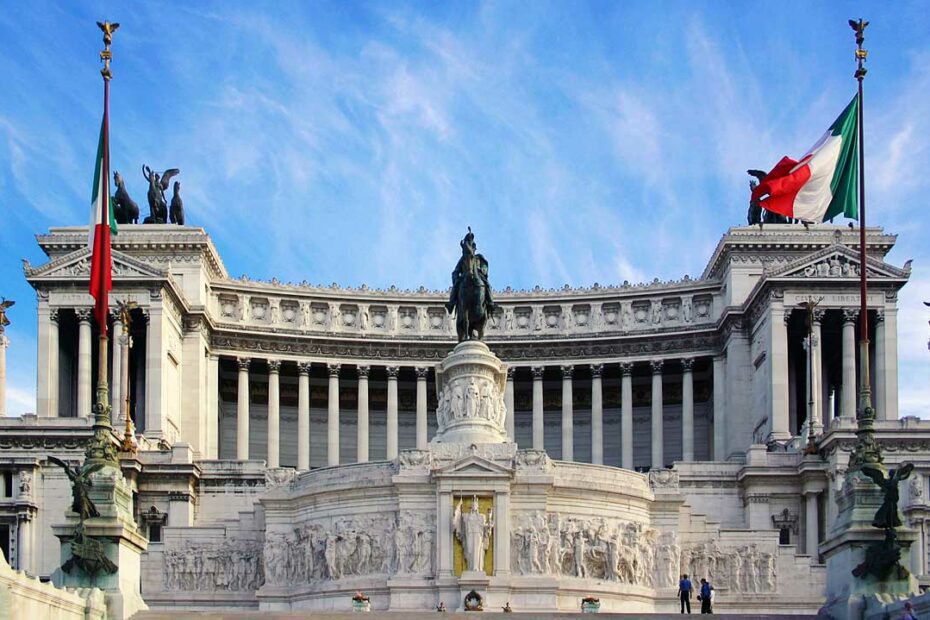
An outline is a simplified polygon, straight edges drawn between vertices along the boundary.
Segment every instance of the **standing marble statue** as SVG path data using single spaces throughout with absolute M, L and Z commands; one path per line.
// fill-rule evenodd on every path
M 484 572 L 484 555 L 489 546 L 494 525 L 492 509 L 489 508 L 487 515 L 480 514 L 478 499 L 475 495 L 471 503 L 471 510 L 467 513 L 462 513 L 463 502 L 460 497 L 453 516 L 453 533 L 462 543 L 466 571 Z

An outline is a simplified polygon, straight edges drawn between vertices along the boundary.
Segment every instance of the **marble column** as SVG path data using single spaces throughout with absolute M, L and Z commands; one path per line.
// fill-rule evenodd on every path
M 251 359 L 244 357 L 237 358 L 238 370 L 237 413 L 237 448 L 236 459 L 246 461 L 249 457 L 249 410 L 250 404 L 249 371 Z
M 873 321 L 875 326 L 875 358 L 874 363 L 875 375 L 873 379 L 874 383 L 873 406 L 876 412 L 876 419 L 887 419 L 886 414 L 886 373 L 885 369 L 886 357 L 885 351 L 886 347 L 885 327 L 884 323 L 885 315 L 884 311 L 880 310 L 875 313 Z
M 387 376 L 387 419 L 386 458 L 390 460 L 397 458 L 398 454 L 398 375 L 400 368 L 396 366 L 390 366 L 386 368 Z
M 561 460 L 565 461 L 573 461 L 573 388 L 572 384 L 573 372 L 573 366 L 564 364 L 561 368 L 562 374 L 562 416 L 561 420 L 562 450 Z
M 21 571 L 27 571 L 31 573 L 33 569 L 32 562 L 32 557 L 33 553 L 32 549 L 31 522 L 31 515 L 27 514 L 22 514 L 18 516 L 17 539 L 18 546 L 17 553 L 17 569 Z
M 340 464 L 340 456 L 339 452 L 340 444 L 340 414 L 339 391 L 339 373 L 341 368 L 341 364 L 328 364 L 327 367 L 329 376 L 328 385 L 328 394 L 327 441 L 327 466 L 335 466 Z
M 633 423 L 632 400 L 632 378 L 633 362 L 621 362 L 620 367 L 622 375 L 621 384 L 621 456 L 622 468 L 633 469 L 634 465 L 633 452 Z
M 123 325 L 118 313 L 111 313 L 112 321 L 112 329 L 110 333 L 111 352 L 111 366 L 109 384 L 111 400 L 111 424 L 116 424 L 120 417 L 122 394 L 122 361 L 123 349 L 120 341 L 123 335 Z M 118 428 L 117 431 L 122 430 Z
M 591 400 L 592 415 L 591 422 L 591 456 L 593 464 L 603 464 L 603 403 L 602 382 L 603 364 L 599 363 L 590 365 L 592 375 Z
M 493 557 L 494 555 L 493 576 L 509 576 L 511 572 L 511 550 L 510 513 L 510 493 L 497 491 L 494 495 L 493 515 L 495 519 Z
M 850 421 L 855 419 L 857 406 L 856 399 L 857 390 L 856 383 L 856 344 L 855 329 L 858 310 L 843 310 L 842 343 L 842 380 L 841 403 L 841 417 Z
M 47 303 L 40 302 L 38 309 L 38 328 L 37 332 L 38 348 L 37 371 L 37 416 L 42 417 L 59 417 L 59 309 L 48 307 Z
M 727 456 L 726 445 L 726 387 L 725 383 L 726 363 L 726 355 L 714 356 L 713 363 L 713 445 L 714 449 L 712 458 L 716 461 L 725 461 Z
M 453 557 L 452 530 L 451 525 L 453 517 L 452 496 L 451 492 L 441 489 L 437 494 L 438 505 L 436 510 L 437 520 L 436 536 L 437 540 L 436 559 L 436 565 L 434 569 L 439 579 L 452 579 Z
M 686 462 L 692 462 L 694 459 L 694 412 L 693 389 L 693 370 L 694 358 L 683 358 L 681 362 L 683 374 L 682 375 L 682 460 Z
M 310 466 L 310 386 L 309 375 L 312 364 L 306 361 L 297 363 L 298 373 L 298 436 L 297 440 L 298 450 L 298 460 L 297 469 L 303 471 L 309 470 Z
M 815 492 L 809 492 L 805 494 L 806 517 L 805 528 L 805 550 L 807 554 L 811 556 L 813 562 L 819 563 L 818 542 L 818 494 Z
M 147 323 L 145 355 L 145 370 L 146 374 L 145 387 L 145 417 L 144 434 L 155 441 L 164 437 L 163 387 L 164 383 L 163 372 L 165 356 L 164 343 L 163 309 L 160 302 L 153 301 L 144 316 Z
M 267 361 L 269 372 L 267 434 L 267 468 L 278 468 L 280 464 L 280 375 L 281 360 L 271 359 Z
M 427 381 L 429 370 L 427 367 L 415 367 L 416 379 L 416 447 L 419 451 L 427 449 L 428 445 L 427 408 Z
M 208 358 L 207 399 L 207 459 L 219 459 L 219 374 L 219 356 L 211 353 Z M 128 380 L 128 348 L 127 354 L 123 356 Z M 124 415 L 129 415 L 128 411 L 124 411 Z M 124 408 L 126 402 L 124 398 Z
M 652 371 L 651 412 L 652 427 L 651 444 L 652 451 L 651 464 L 652 469 L 664 469 L 664 458 L 663 449 L 664 445 L 663 430 L 663 391 L 662 378 L 663 360 L 652 360 L 650 363 Z
M 883 360 L 879 371 L 877 366 L 876 388 L 880 387 L 884 391 L 883 403 L 877 413 L 877 419 L 898 419 L 898 375 L 897 320 L 897 309 L 893 306 L 884 309 L 881 314 L 882 318 L 877 324 L 876 341 L 880 337 L 883 343 L 882 354 L 876 358 Z
M 812 335 L 814 343 L 813 358 L 813 383 L 812 387 L 814 396 L 814 420 L 818 421 L 821 429 L 830 425 L 829 413 L 825 411 L 824 400 L 823 375 L 823 356 L 822 323 L 824 315 L 824 310 L 814 310 L 812 326 Z
M 514 372 L 515 370 L 513 366 L 508 366 L 507 371 L 507 377 L 504 396 L 506 413 L 505 424 L 505 428 L 510 441 L 515 442 L 515 422 L 514 399 Z
M 791 311 L 786 311 L 781 301 L 772 300 L 768 316 L 769 330 L 768 338 L 769 352 L 769 379 L 768 394 L 770 406 L 770 424 L 771 431 L 769 439 L 783 441 L 791 438 L 792 434 L 789 425 L 789 410 L 788 395 L 789 389 L 788 356 L 787 323 L 790 318 Z
M 358 412 L 357 435 L 357 462 L 363 463 L 369 461 L 369 380 L 370 366 L 357 366 L 358 382 Z
M 533 366 L 531 370 L 533 378 L 533 400 L 532 423 L 532 434 L 533 438 L 532 445 L 533 449 L 538 450 L 544 450 L 544 412 L 543 389 L 543 379 L 545 368 L 544 366 Z
M 81 308 L 76 310 L 79 332 L 77 384 L 77 417 L 90 417 L 92 410 L 92 355 L 91 308 Z

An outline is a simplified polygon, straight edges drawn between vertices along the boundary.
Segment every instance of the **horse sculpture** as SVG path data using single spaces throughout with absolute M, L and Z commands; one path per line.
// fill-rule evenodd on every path
M 456 314 L 456 329 L 459 343 L 466 340 L 482 340 L 487 319 L 496 309 L 491 296 L 491 288 L 488 281 L 488 262 L 482 255 L 477 253 L 474 235 L 469 226 L 467 235 L 460 243 L 462 254 L 452 275 L 453 283 L 449 301 L 446 305 L 448 312 Z
M 130 196 L 125 186 L 125 182 L 122 176 L 118 171 L 114 171 L 114 183 L 116 187 L 116 192 L 113 197 L 114 209 L 114 213 L 118 224 L 134 224 L 138 223 L 140 211 L 138 205 Z

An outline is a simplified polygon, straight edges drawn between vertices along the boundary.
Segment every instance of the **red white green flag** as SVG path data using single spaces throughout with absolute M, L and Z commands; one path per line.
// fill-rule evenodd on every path
M 95 316 L 102 336 L 107 334 L 108 293 L 112 288 L 112 279 L 110 237 L 111 232 L 116 234 L 116 221 L 108 190 L 108 119 L 105 112 L 101 127 L 97 153 L 92 196 L 88 242 L 92 252 L 89 291 L 95 300 Z
M 857 191 L 859 134 L 858 119 L 858 96 L 854 98 L 825 133 L 799 161 L 786 156 L 766 175 L 752 193 L 752 198 L 760 201 L 762 207 L 768 211 L 809 222 L 823 222 L 841 214 L 851 219 L 858 219 L 858 195 Z

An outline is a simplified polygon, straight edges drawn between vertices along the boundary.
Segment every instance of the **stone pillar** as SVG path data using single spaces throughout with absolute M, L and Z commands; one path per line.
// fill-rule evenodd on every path
M 876 419 L 886 419 L 885 412 L 886 407 L 885 372 L 885 350 L 886 346 L 884 324 L 884 312 L 880 310 L 875 313 L 873 321 L 875 326 L 875 354 L 874 367 L 875 371 L 873 379 L 874 383 L 873 406 L 876 412 Z
M 857 406 L 856 399 L 856 346 L 855 329 L 858 310 L 843 310 L 842 343 L 842 381 L 841 404 L 841 417 L 851 421 L 855 419 Z
M 298 372 L 298 436 L 297 440 L 298 450 L 298 460 L 297 469 L 303 471 L 309 470 L 310 466 L 310 402 L 309 375 L 312 363 L 304 361 L 297 364 Z
M 370 366 L 357 366 L 358 382 L 358 412 L 357 435 L 357 461 L 361 463 L 368 462 L 369 458 L 369 379 Z
M 508 576 L 511 572 L 511 552 L 510 515 L 510 493 L 497 491 L 495 495 L 493 516 L 495 521 L 494 536 L 494 557 L 493 576 Z
M 533 440 L 532 445 L 533 449 L 541 450 L 545 449 L 544 442 L 544 413 L 543 386 L 544 366 L 533 366 L 531 370 L 533 378 L 533 405 L 532 422 Z
M 415 367 L 416 379 L 416 447 L 419 451 L 427 449 L 428 445 L 427 408 L 427 381 L 429 370 L 427 367 Z
M 810 491 L 805 494 L 806 517 L 805 528 L 805 552 L 812 557 L 812 561 L 819 564 L 818 541 L 818 493 Z
M 621 362 L 620 365 L 622 375 L 621 386 L 621 455 L 622 467 L 628 469 L 633 469 L 634 465 L 633 452 L 633 435 L 632 388 L 632 378 L 633 362 Z
M 685 358 L 681 360 L 683 373 L 682 376 L 682 460 L 686 462 L 692 462 L 694 459 L 694 417 L 693 394 L 693 370 L 694 358 Z
M 250 405 L 249 370 L 251 359 L 244 357 L 237 358 L 238 370 L 237 413 L 237 448 L 236 459 L 246 461 L 249 457 L 249 409 Z
M 24 571 L 33 572 L 33 566 L 32 559 L 33 553 L 32 548 L 31 523 L 31 514 L 22 514 L 18 516 L 17 539 L 17 570 Z
M 110 333 L 111 353 L 111 368 L 110 372 L 109 385 L 111 400 L 111 425 L 120 419 L 122 395 L 122 361 L 123 349 L 121 345 L 121 339 L 123 336 L 123 325 L 118 313 L 111 313 L 112 321 L 112 329 Z M 122 429 L 116 428 L 118 432 Z
M 813 364 L 814 377 L 813 382 L 814 405 L 815 411 L 814 419 L 819 421 L 821 428 L 826 427 L 831 423 L 830 415 L 826 410 L 824 400 L 823 373 L 823 356 L 822 323 L 824 315 L 824 310 L 815 310 L 813 314 L 812 332 L 813 340 L 815 344 L 813 354 L 814 359 Z
M 77 417 L 89 417 L 92 412 L 92 355 L 91 308 L 81 308 L 76 310 L 78 321 L 79 334 L 77 382 Z
M 602 383 L 603 364 L 600 363 L 591 365 L 592 381 L 592 387 L 591 404 L 592 410 L 591 433 L 591 456 L 593 464 L 603 464 L 603 406 Z
M 46 303 L 40 302 L 38 309 L 38 326 L 37 335 L 38 345 L 37 368 L 37 416 L 42 417 L 59 417 L 59 328 L 58 324 L 59 312 L 58 308 L 50 308 Z
M 163 349 L 163 312 L 160 301 L 153 301 L 147 312 L 146 352 L 145 356 L 146 370 L 145 395 L 146 401 L 144 434 L 153 439 L 159 439 L 163 437 L 163 363 L 164 356 Z
M 660 469 L 664 467 L 664 458 L 663 449 L 664 445 L 663 430 L 663 391 L 662 378 L 663 360 L 651 360 L 652 378 L 651 402 L 652 440 L 651 444 L 652 450 L 651 465 L 652 469 Z
M 271 359 L 267 361 L 269 371 L 267 441 L 267 468 L 280 468 L 280 374 L 281 360 Z
M 770 372 L 768 393 L 771 410 L 770 418 L 771 431 L 768 439 L 783 441 L 788 439 L 792 436 L 789 425 L 788 380 L 788 358 L 787 323 L 790 317 L 790 311 L 786 311 L 782 302 L 777 300 L 772 300 L 769 312 L 769 366 Z
M 386 459 L 391 460 L 397 458 L 398 454 L 398 406 L 397 383 L 398 374 L 400 369 L 396 366 L 390 366 L 386 368 L 387 374 L 387 422 Z
M 340 464 L 339 443 L 340 420 L 339 395 L 339 373 L 341 368 L 341 364 L 327 364 L 329 377 L 328 384 L 328 406 L 327 429 L 327 466 L 336 466 Z
M 916 530 L 918 535 L 911 547 L 910 560 L 910 568 L 911 572 L 914 576 L 918 576 L 926 574 L 925 556 L 926 552 L 926 527 L 925 520 L 918 515 L 908 519 L 908 526 Z
M 564 364 L 561 368 L 562 374 L 562 416 L 561 420 L 562 424 L 562 461 L 573 461 L 573 391 L 572 386 L 573 366 Z
M 714 356 L 713 365 L 713 412 L 714 420 L 713 441 L 714 447 L 713 460 L 718 461 L 723 461 L 727 459 L 726 442 L 726 387 L 725 383 L 726 363 L 726 355 Z
M 438 506 L 436 512 L 437 518 L 436 522 L 437 550 L 435 571 L 439 579 L 448 579 L 452 578 L 453 559 L 452 530 L 451 525 L 453 516 L 451 491 L 440 491 L 437 495 Z
M 882 312 L 882 318 L 877 324 L 878 333 L 876 339 L 880 336 L 883 343 L 883 353 L 876 358 L 882 360 L 881 373 L 877 372 L 876 385 L 881 387 L 884 392 L 884 401 L 877 413 L 878 419 L 898 419 L 898 382 L 897 327 L 897 308 L 889 307 Z
M 514 399 L 514 367 L 511 366 L 507 368 L 507 378 L 504 397 L 506 413 L 505 426 L 510 441 L 515 442 L 515 422 Z
M 207 409 L 208 422 L 207 427 L 207 459 L 219 459 L 219 396 L 219 356 L 211 353 L 208 358 Z M 124 358 L 128 377 L 128 354 Z M 126 411 L 124 415 L 130 415 Z

